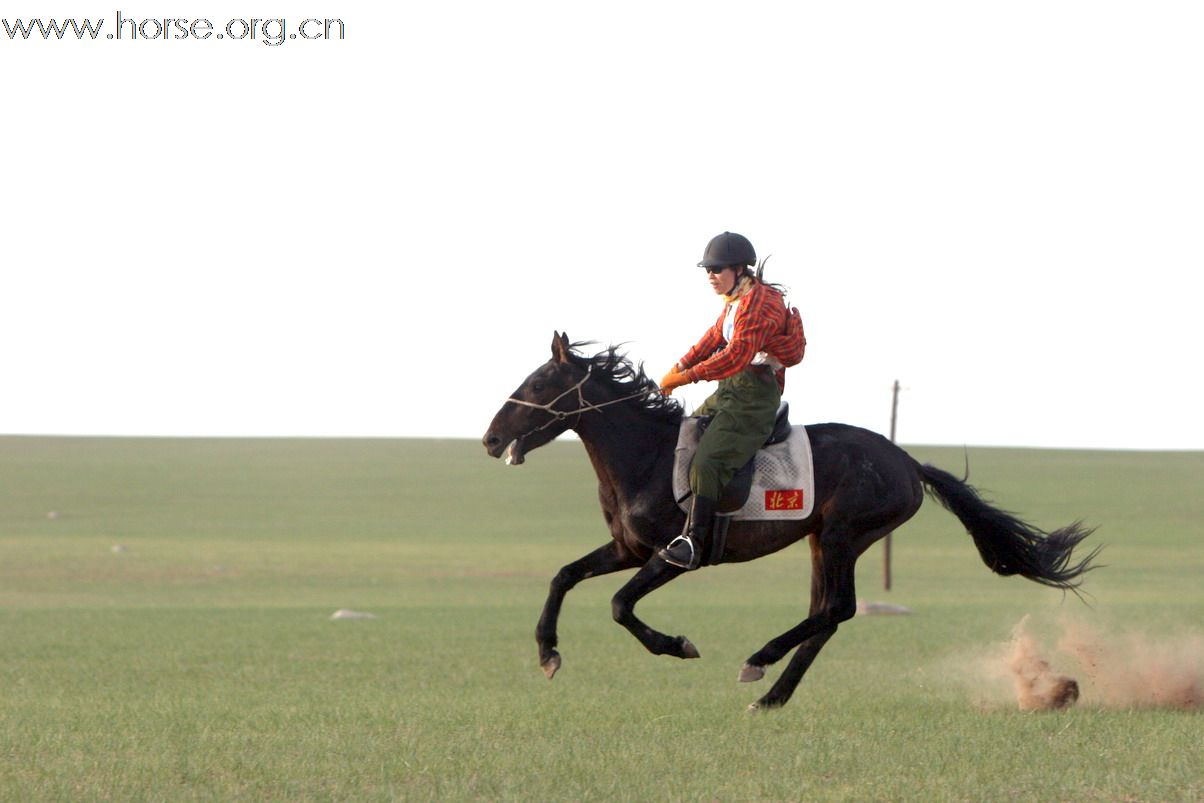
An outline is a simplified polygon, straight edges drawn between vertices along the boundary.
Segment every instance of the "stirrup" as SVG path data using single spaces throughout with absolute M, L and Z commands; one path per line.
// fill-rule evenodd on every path
M 694 544 L 688 535 L 682 534 L 671 541 L 668 546 L 658 551 L 658 557 L 670 564 L 688 570 L 698 569 L 700 562 L 700 556 Z

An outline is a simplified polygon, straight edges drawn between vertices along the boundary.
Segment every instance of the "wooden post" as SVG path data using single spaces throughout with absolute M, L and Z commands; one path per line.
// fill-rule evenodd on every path
M 895 380 L 893 386 L 890 431 L 890 439 L 893 444 L 896 440 L 896 431 L 897 419 L 898 401 L 900 389 L 900 382 Z
M 891 549 L 892 533 L 887 533 L 884 540 L 884 571 L 883 576 L 884 590 L 891 590 L 892 579 L 891 572 Z M 893 385 L 890 430 L 890 439 L 893 444 L 896 440 L 896 433 L 898 402 L 900 383 L 896 378 Z

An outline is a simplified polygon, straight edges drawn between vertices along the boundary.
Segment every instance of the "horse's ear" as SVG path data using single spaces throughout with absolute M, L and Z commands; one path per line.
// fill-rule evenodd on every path
M 570 342 L 566 333 L 561 333 L 554 331 L 554 335 L 552 343 L 552 359 L 557 362 L 563 363 L 568 361 L 568 355 L 570 348 Z

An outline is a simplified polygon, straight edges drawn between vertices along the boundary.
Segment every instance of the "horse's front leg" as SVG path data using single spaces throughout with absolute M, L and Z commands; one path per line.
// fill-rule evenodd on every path
M 536 638 L 539 649 L 540 665 L 548 679 L 552 678 L 561 665 L 561 658 L 557 650 L 557 623 L 564 596 L 580 581 L 588 578 L 633 568 L 640 565 L 640 561 L 625 550 L 620 551 L 616 542 L 612 541 L 581 558 L 562 567 L 551 582 L 549 594 L 536 629 Z
M 699 650 L 684 636 L 671 637 L 650 628 L 634 614 L 634 606 L 643 597 L 677 577 L 687 570 L 672 565 L 655 556 L 637 572 L 633 578 L 618 591 L 612 599 L 612 613 L 615 621 L 621 624 L 630 632 L 653 654 L 666 654 L 681 658 L 700 658 Z

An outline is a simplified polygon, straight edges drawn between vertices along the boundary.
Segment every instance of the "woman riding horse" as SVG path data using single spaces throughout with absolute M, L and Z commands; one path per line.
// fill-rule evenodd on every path
M 676 388 L 692 382 L 719 380 L 718 388 L 693 414 L 713 418 L 700 440 L 689 474 L 693 502 L 686 530 L 657 554 L 668 563 L 690 570 L 698 568 L 714 523 L 716 508 L 722 489 L 765 442 L 772 432 L 785 381 L 785 369 L 802 360 L 806 342 L 797 310 L 788 310 L 779 289 L 762 281 L 751 269 L 757 262 L 752 242 L 740 234 L 725 232 L 710 240 L 698 265 L 706 269 L 712 289 L 726 300 L 724 310 L 716 322 L 659 383 L 667 396 Z

